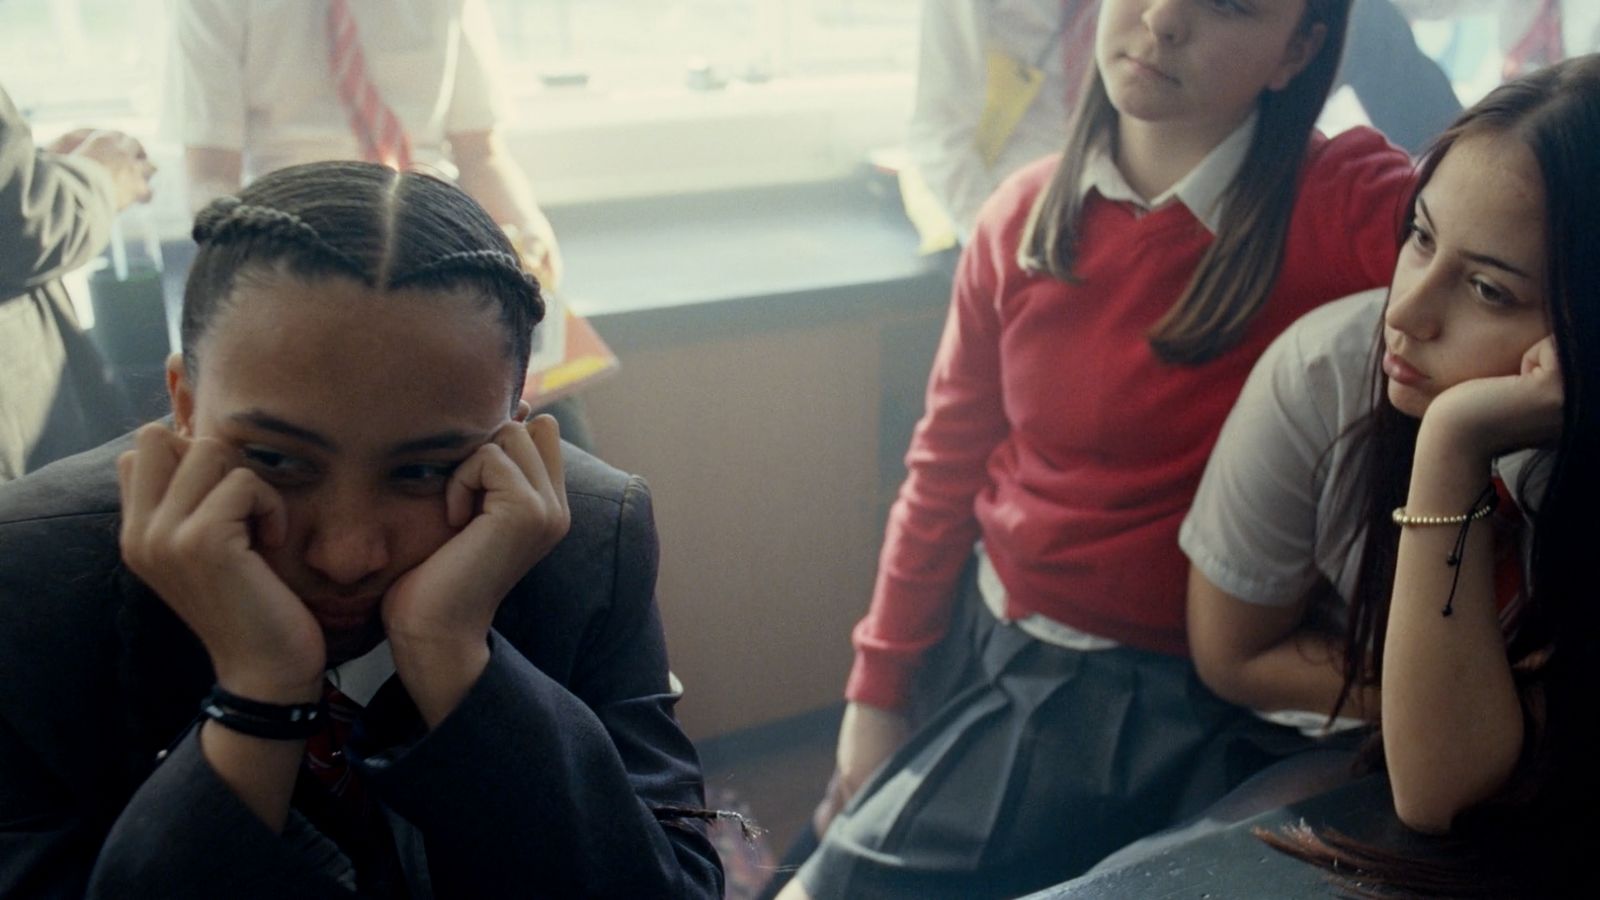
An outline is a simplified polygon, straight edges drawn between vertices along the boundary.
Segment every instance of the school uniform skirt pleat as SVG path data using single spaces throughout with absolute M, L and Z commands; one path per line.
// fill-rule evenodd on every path
M 1079 651 L 1039 641 L 1012 625 L 999 622 L 980 607 L 970 615 L 971 682 L 956 689 L 869 781 L 832 825 L 798 876 L 814 898 L 1012 898 L 1073 877 L 1132 840 L 1191 816 L 1267 763 L 1299 748 L 1283 746 L 1283 730 L 1213 696 L 1199 681 L 1189 660 L 1125 648 Z M 960 603 L 982 603 L 969 583 Z

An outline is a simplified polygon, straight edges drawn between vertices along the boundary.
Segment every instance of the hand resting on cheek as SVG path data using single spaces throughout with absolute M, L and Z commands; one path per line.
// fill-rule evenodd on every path
M 270 567 L 257 548 L 279 548 L 285 539 L 287 520 L 283 496 L 243 463 L 238 452 L 219 440 L 183 438 L 159 423 L 141 429 L 135 447 L 117 461 L 124 513 L 120 538 L 124 560 L 201 640 L 225 689 L 253 699 L 284 704 L 315 699 L 329 661 L 321 627 L 308 607 Z M 559 430 L 553 418 L 541 415 L 525 423 L 507 422 L 452 473 L 445 492 L 445 513 L 455 535 L 389 587 L 381 604 L 381 624 L 394 645 L 397 670 L 431 726 L 449 712 L 487 661 L 487 633 L 502 599 L 566 534 L 571 520 L 562 473 Z

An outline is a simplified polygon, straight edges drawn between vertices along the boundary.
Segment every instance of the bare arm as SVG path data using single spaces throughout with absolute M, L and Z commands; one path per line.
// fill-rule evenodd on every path
M 187 146 L 185 150 L 185 164 L 189 203 L 191 214 L 196 213 L 217 197 L 237 192 L 242 184 L 242 153 L 237 150 L 207 147 Z
M 1491 529 L 1479 525 L 1468 530 L 1450 616 L 1441 614 L 1457 571 L 1444 563 L 1453 552 L 1460 526 L 1412 526 L 1402 529 L 1383 665 L 1384 743 L 1398 815 L 1409 825 L 1423 831 L 1448 831 L 1456 814 L 1501 790 L 1515 768 L 1525 740 L 1522 710 L 1504 645 L 1494 594 Z M 1553 346 L 1547 338 L 1528 352 L 1521 375 L 1471 380 L 1445 391 L 1428 407 L 1419 433 L 1406 509 L 1414 515 L 1447 515 L 1465 512 L 1491 478 L 1491 459 L 1499 453 L 1548 441 L 1559 431 L 1562 399 Z
M 1308 590 L 1324 570 L 1338 565 L 1335 581 L 1346 583 L 1350 561 L 1334 561 L 1355 548 L 1359 519 L 1348 507 L 1351 493 L 1342 487 L 1359 476 L 1359 445 L 1341 436 L 1370 409 L 1366 385 L 1373 331 L 1381 313 L 1382 295 L 1370 292 L 1328 305 L 1290 328 L 1260 357 L 1221 433 L 1180 535 L 1180 544 L 1192 562 L 1187 591 L 1187 634 L 1198 673 L 1213 691 L 1233 702 L 1264 711 L 1297 710 L 1329 714 L 1343 687 L 1343 635 L 1327 633 L 1322 622 L 1308 622 Z M 1378 691 L 1371 686 L 1354 690 L 1339 715 L 1367 719 L 1378 716 Z
M 905 713 L 851 701 L 846 707 L 841 723 L 836 752 L 836 768 L 826 789 L 824 798 L 813 813 L 812 824 L 817 835 L 823 834 L 831 823 L 883 762 L 904 744 L 912 730 Z
M 1522 719 L 1494 601 L 1490 528 L 1470 528 L 1449 618 L 1441 615 L 1455 570 L 1443 564 L 1454 548 L 1458 526 L 1427 526 L 1402 530 L 1383 664 L 1384 743 L 1398 816 L 1416 830 L 1447 832 L 1456 813 L 1492 795 L 1510 776 L 1522 744 Z M 1448 431 L 1424 420 L 1406 508 L 1419 514 L 1440 515 L 1464 512 L 1490 478 L 1489 456 L 1462 449 Z
M 1275 606 L 1245 602 L 1220 588 L 1197 569 L 1191 568 L 1188 591 L 1187 627 L 1192 655 L 1199 675 L 1209 688 L 1228 701 L 1262 711 L 1287 710 L 1331 711 L 1343 686 L 1342 643 L 1335 637 L 1302 627 L 1307 607 L 1304 602 Z M 1377 689 L 1355 689 L 1339 714 L 1369 719 L 1379 709 Z
M 498 132 L 491 130 L 451 133 L 449 137 L 452 157 L 459 171 L 459 186 L 480 203 L 498 223 L 506 227 L 543 286 L 553 289 L 558 287 L 563 273 L 558 245 L 550 223 L 538 205 L 526 174 L 511 156 Z

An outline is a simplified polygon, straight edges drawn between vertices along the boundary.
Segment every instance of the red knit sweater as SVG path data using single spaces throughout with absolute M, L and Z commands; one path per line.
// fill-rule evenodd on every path
M 1077 285 L 1021 272 L 1014 259 L 1028 212 L 1054 172 L 1055 159 L 1042 160 L 1015 174 L 990 199 L 958 267 L 952 305 L 928 385 L 926 414 L 916 428 L 907 458 L 909 473 L 891 513 L 870 611 L 854 630 L 856 661 L 846 690 L 849 699 L 887 708 L 901 707 L 922 654 L 946 632 L 957 579 L 979 536 L 1007 590 L 1010 617 L 1039 613 L 1075 628 L 1139 648 L 1170 654 L 1186 653 L 1184 616 L 1187 564 L 1175 537 L 1218 433 L 1254 361 L 1277 334 L 1314 305 L 1387 282 L 1396 260 L 1398 223 L 1412 180 L 1408 157 L 1367 128 L 1328 139 L 1316 136 L 1309 149 L 1276 288 L 1241 343 L 1208 364 L 1170 365 L 1154 355 L 1146 334 L 1182 293 L 1213 236 L 1178 202 L 1148 213 L 1092 195 L 1084 213 Z

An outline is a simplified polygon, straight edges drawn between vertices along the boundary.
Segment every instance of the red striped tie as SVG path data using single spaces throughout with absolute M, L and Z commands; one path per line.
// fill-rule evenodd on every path
M 410 168 L 412 160 L 410 139 L 394 111 L 386 104 L 369 74 L 361 46 L 359 32 L 347 0 L 329 0 L 327 24 L 330 52 L 330 66 L 340 98 L 348 113 L 351 126 L 361 145 L 363 158 L 371 162 L 377 162 L 402 171 Z
M 1560 60 L 1565 56 L 1560 10 L 1556 0 L 1544 0 L 1526 32 L 1506 54 L 1503 66 L 1503 78 L 1509 80 Z
M 363 710 L 360 706 L 325 680 L 323 688 L 323 697 L 328 713 L 326 728 L 307 740 L 305 761 L 309 770 L 347 813 L 358 814 L 364 802 L 364 787 L 354 769 L 349 765 L 345 748 L 356 720 Z

